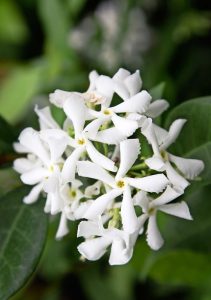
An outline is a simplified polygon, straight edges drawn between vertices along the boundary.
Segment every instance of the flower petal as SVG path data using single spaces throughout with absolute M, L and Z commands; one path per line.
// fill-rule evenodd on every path
M 117 170 L 117 167 L 116 167 L 114 162 L 102 154 L 95 148 L 91 142 L 87 141 L 86 145 L 86 149 L 88 154 L 90 158 L 94 163 L 98 164 L 107 170 L 114 172 Z
M 117 128 L 113 127 L 112 128 L 106 129 L 98 132 L 95 138 L 92 139 L 94 140 L 103 143 L 111 145 L 118 145 L 122 140 L 126 139 L 126 135 L 119 131 Z
M 119 113 L 141 113 L 145 112 L 149 105 L 151 100 L 151 97 L 147 91 L 143 91 L 139 93 L 130 98 L 131 99 L 126 100 L 118 105 L 111 108 L 114 112 Z
M 91 122 L 85 127 L 83 131 L 85 134 L 87 138 L 94 139 L 96 135 L 97 134 L 100 127 L 104 122 L 104 119 L 103 118 L 99 118 Z
M 172 143 L 174 143 L 183 127 L 186 122 L 186 119 L 176 119 L 171 125 L 169 129 L 168 135 L 166 139 L 164 140 L 162 145 L 160 145 L 160 149 L 163 150 L 167 149 Z
M 112 243 L 110 256 L 109 259 L 109 264 L 112 265 L 121 265 L 125 264 L 131 259 L 133 252 L 133 247 L 131 247 L 128 249 L 126 248 L 125 241 L 124 240 L 120 238 L 115 238 Z
M 162 158 L 160 157 L 158 157 L 155 155 L 153 156 L 152 157 L 145 160 L 146 165 L 151 169 L 154 170 L 159 171 L 163 171 L 165 167 L 165 164 Z
M 166 205 L 161 205 L 163 206 L 159 207 L 159 210 L 168 214 L 179 217 L 180 218 L 186 219 L 188 220 L 192 220 L 192 216 L 191 215 L 187 204 L 185 204 L 187 203 L 183 201 L 179 203 L 168 204 Z
M 158 144 L 157 137 L 156 137 L 152 121 L 152 119 L 148 118 L 144 121 L 144 122 L 141 127 L 141 132 L 146 138 L 149 143 L 150 144 L 152 145 L 153 153 L 158 157 L 160 157 L 160 153 Z
M 159 206 L 170 202 L 182 195 L 184 192 L 184 190 L 179 188 L 172 188 L 171 186 L 167 186 L 166 190 L 157 198 L 151 202 L 152 205 L 157 207 Z
M 81 133 L 84 127 L 86 116 L 86 107 L 83 99 L 80 95 L 74 94 L 65 102 L 65 103 L 63 108 L 66 115 L 72 120 L 75 132 L 75 136 L 78 137 Z
M 56 162 L 60 159 L 66 148 L 69 142 L 69 139 L 67 133 L 60 129 L 45 129 L 40 132 L 40 135 L 41 139 L 47 143 L 49 147 L 51 156 L 51 162 Z
M 127 186 L 123 194 L 123 198 L 121 206 L 121 216 L 123 228 L 124 231 L 128 233 L 134 233 L 138 228 L 138 219 L 136 215 L 132 199 L 131 194 L 130 188 L 131 187 Z
M 203 161 L 195 159 L 189 159 L 176 156 L 172 155 L 173 154 L 168 154 L 169 158 L 169 160 L 175 164 L 179 170 L 183 173 L 186 178 L 192 180 L 202 172 L 204 168 L 204 164 Z
M 130 94 L 130 96 L 132 96 L 138 93 L 140 90 L 142 86 L 142 79 L 141 79 L 139 70 L 138 70 L 132 74 L 128 76 L 124 79 L 124 83 L 128 90 Z
M 49 173 L 45 168 L 39 167 L 31 170 L 22 174 L 21 177 L 22 182 L 29 185 L 33 185 L 38 183 L 42 181 L 43 179 L 49 175 Z
M 148 200 L 146 192 L 142 191 L 138 191 L 140 192 L 137 192 L 133 198 L 133 203 L 135 206 L 139 206 L 141 207 L 143 211 L 147 211 L 149 206 L 149 198 Z
M 64 105 L 67 100 L 69 100 L 69 98 L 71 98 L 74 93 L 65 91 L 58 89 L 56 89 L 53 94 L 52 92 L 49 97 L 49 101 L 56 106 L 60 108 L 63 108 Z
M 130 169 L 137 159 L 140 152 L 140 144 L 138 139 L 130 139 L 120 142 L 120 164 L 119 169 L 117 173 L 116 178 L 117 180 L 125 176 L 125 175 Z
M 89 198 L 91 198 L 93 196 L 99 195 L 100 191 L 100 189 L 102 185 L 101 181 L 96 181 L 93 185 L 87 186 L 85 190 L 85 196 Z
M 159 250 L 162 246 L 164 242 L 164 241 L 157 226 L 156 217 L 155 215 L 149 217 L 147 231 L 147 242 L 150 247 L 154 250 Z
M 41 109 L 40 110 L 36 104 L 34 111 L 35 109 L 35 113 L 38 115 L 39 119 L 39 122 L 41 130 L 44 129 L 52 129 L 59 128 L 59 126 L 55 120 L 53 118 L 49 107 L 48 106 Z
M 113 96 L 114 90 L 113 80 L 109 77 L 108 76 L 100 75 L 96 80 L 96 88 L 99 93 L 106 98 L 106 103 L 105 101 L 104 106 L 108 107 L 109 106 Z
M 113 80 L 118 81 L 122 82 L 120 81 L 122 81 L 131 74 L 129 71 L 123 68 L 120 68 L 115 74 L 113 77 Z
M 115 114 L 111 116 L 113 117 L 111 118 L 115 126 L 121 133 L 125 135 L 125 137 L 128 137 L 132 135 L 138 127 L 138 123 L 136 121 L 127 119 L 122 117 L 120 117 Z
M 132 186 L 136 188 L 140 189 L 144 191 L 151 192 L 159 193 L 162 192 L 169 182 L 165 175 L 161 174 L 157 174 L 155 175 L 148 176 L 141 178 L 127 178 L 128 183 Z
M 147 109 L 146 113 L 148 117 L 155 118 L 162 114 L 164 111 L 168 109 L 169 105 L 169 104 L 166 100 L 160 99 L 155 101 L 150 104 L 148 109 Z
M 76 167 L 78 161 L 81 155 L 85 149 L 85 147 L 77 147 L 72 153 L 66 160 L 63 166 L 61 174 L 61 177 L 64 183 L 70 182 L 74 180 L 75 179 Z
M 62 212 L 59 225 L 56 235 L 56 239 L 58 240 L 60 239 L 69 233 L 68 222 L 68 221 L 64 212 Z
M 42 190 L 43 186 L 43 184 L 41 183 L 39 184 L 38 184 L 32 188 L 29 194 L 23 198 L 23 202 L 26 204 L 31 204 L 37 201 L 40 194 Z
M 92 91 L 96 89 L 96 81 L 99 76 L 99 74 L 94 70 L 90 72 L 89 75 L 89 79 L 90 83 L 89 87 L 87 91 Z
M 101 237 L 97 238 L 95 238 L 87 240 L 79 245 L 77 248 L 80 254 L 87 259 L 93 261 L 97 260 L 102 257 L 105 253 L 106 252 L 106 248 L 111 244 L 111 240 L 107 238 Z
M 173 168 L 169 162 L 166 162 L 166 173 L 169 180 L 172 184 L 176 187 L 182 188 L 184 190 L 189 184 L 189 182 L 183 177 Z
M 84 218 L 89 219 L 94 219 L 103 214 L 103 213 L 110 205 L 113 200 L 114 199 L 123 193 L 118 189 L 114 189 L 108 192 L 109 193 L 104 194 L 96 199 L 90 207 L 89 207 L 84 215 Z
M 19 137 L 19 140 L 22 145 L 28 149 L 28 152 L 30 152 L 38 156 L 44 163 L 48 164 L 49 162 L 49 157 L 48 153 L 45 148 L 41 140 L 38 132 L 32 128 L 25 128 L 21 133 Z
M 93 236 L 100 236 L 102 233 L 99 227 L 99 226 L 98 222 L 94 221 L 81 221 L 78 226 L 77 235 L 77 237 L 80 237 L 89 238 Z
M 32 169 L 36 167 L 41 166 L 41 161 L 37 160 L 31 160 L 27 158 L 19 158 L 15 160 L 14 159 L 13 168 L 14 168 L 16 172 L 21 173 L 21 174 L 31 170 Z
M 107 184 L 111 186 L 114 186 L 115 184 L 114 178 L 105 170 L 103 168 L 96 164 L 89 161 L 79 161 L 77 164 L 77 168 L 78 174 L 79 176 L 91 178 L 102 181 L 102 182 Z

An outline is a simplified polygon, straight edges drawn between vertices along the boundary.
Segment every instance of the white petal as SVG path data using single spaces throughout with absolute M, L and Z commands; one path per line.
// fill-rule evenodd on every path
M 155 124 L 153 124 L 153 129 L 155 133 L 157 141 L 159 146 L 165 141 L 168 136 L 168 131 L 159 126 Z
M 166 100 L 160 99 L 161 100 L 157 100 L 151 103 L 149 107 L 146 112 L 147 116 L 152 117 L 150 118 L 155 118 L 162 114 L 165 110 L 167 110 L 169 106 L 169 104 Z
M 84 125 L 86 117 L 86 107 L 84 101 L 82 97 L 76 94 L 73 95 L 73 96 L 66 101 L 63 108 L 66 115 L 72 120 L 75 132 L 76 138 L 82 132 Z
M 37 114 L 39 118 L 40 128 L 43 129 L 52 129 L 59 128 L 59 126 L 55 120 L 53 118 L 49 107 L 48 106 L 41 109 L 38 108 L 38 106 L 35 106 L 35 113 Z
M 58 239 L 60 239 L 69 233 L 68 222 L 68 221 L 64 212 L 62 212 L 59 225 L 56 235 L 56 239 L 60 240 Z
M 184 119 L 176 119 L 171 125 L 169 129 L 168 135 L 166 139 L 160 147 L 161 150 L 165 150 L 166 149 L 173 143 L 174 143 L 183 127 L 186 122 L 186 120 Z
M 146 91 L 142 91 L 129 99 L 124 101 L 124 102 L 114 107 L 112 107 L 112 110 L 117 113 L 141 113 L 145 112 L 149 105 L 151 100 L 151 96 Z
M 183 173 L 186 178 L 192 180 L 202 172 L 204 168 L 204 164 L 203 161 L 195 159 L 189 159 L 176 156 L 169 154 L 169 160 L 175 164 L 179 170 Z
M 20 143 L 25 147 L 31 152 L 36 155 L 45 163 L 49 163 L 49 157 L 48 153 L 45 148 L 41 140 L 40 139 L 39 133 L 32 128 L 27 128 L 23 130 L 20 135 L 19 138 Z
M 63 166 L 63 168 L 61 174 L 62 179 L 64 183 L 70 182 L 74 180 L 75 178 L 76 169 L 76 165 L 78 161 L 79 160 L 81 155 L 85 149 L 85 147 L 77 147 L 72 153 L 66 160 Z
M 125 175 L 130 169 L 137 159 L 140 152 L 140 144 L 138 139 L 127 139 L 129 140 L 125 140 L 120 143 L 120 164 L 119 169 L 117 173 L 116 178 L 118 180 L 120 178 L 124 177 Z
M 157 226 L 156 217 L 154 214 L 152 217 L 151 215 L 148 222 L 147 233 L 147 242 L 150 247 L 154 250 L 159 250 L 162 246 L 164 242 L 164 241 Z
M 110 207 L 110 205 L 115 198 L 122 194 L 122 193 L 123 192 L 118 189 L 114 189 L 103 195 L 99 197 L 98 197 L 88 209 L 84 215 L 84 218 L 89 219 L 94 219 L 101 215 L 106 209 Z
M 24 147 L 24 146 L 17 142 L 15 142 L 14 144 L 13 142 L 13 147 L 16 152 L 21 153 L 27 153 L 29 151 L 28 148 Z
M 166 173 L 169 180 L 175 187 L 179 187 L 183 189 L 184 190 L 189 184 L 189 182 L 183 177 L 173 168 L 169 162 L 166 162 Z
M 26 184 L 32 185 L 36 184 L 40 182 L 46 177 L 50 174 L 49 173 L 45 168 L 38 167 L 31 170 L 22 174 L 21 176 L 21 180 Z
M 138 191 L 140 192 L 137 192 L 133 198 L 133 201 L 134 205 L 140 206 L 144 211 L 147 211 L 148 209 L 149 203 L 149 199 L 147 197 L 147 193 L 143 191 Z
M 25 158 L 17 158 L 19 159 L 14 160 L 13 167 L 14 168 L 16 172 L 21 173 L 21 174 L 26 172 L 32 169 L 37 166 L 38 166 L 38 160 L 33 161 L 29 159 Z
M 99 93 L 106 98 L 106 103 L 103 104 L 108 107 L 109 106 L 113 96 L 114 91 L 114 87 L 112 79 L 110 77 L 102 75 L 101 75 L 97 78 L 96 83 L 96 88 Z
M 139 92 L 142 86 L 142 81 L 141 79 L 139 70 L 137 70 L 137 71 L 130 75 L 124 79 L 124 83 L 126 86 L 131 96 L 132 96 Z
M 148 176 L 141 178 L 127 178 L 128 183 L 132 186 L 136 188 L 140 189 L 144 191 L 151 192 L 159 193 L 162 192 L 169 182 L 165 175 L 161 174 L 157 174 L 155 175 Z
M 45 178 L 43 182 L 43 188 L 46 193 L 56 193 L 58 188 L 59 188 L 59 184 L 60 174 L 56 172 L 52 172 L 54 173 L 51 173 L 49 177 Z
M 91 142 L 87 141 L 86 145 L 86 149 L 88 154 L 90 158 L 93 162 L 98 164 L 107 170 L 114 172 L 117 170 L 117 167 L 116 167 L 114 162 L 102 154 L 95 148 Z
M 186 219 L 188 220 L 192 220 L 192 216 L 191 215 L 187 204 L 185 204 L 187 203 L 183 201 L 179 203 L 168 204 L 166 205 L 161 205 L 163 206 L 159 207 L 159 210 L 168 214 L 179 217 L 180 218 Z
M 126 139 L 127 136 L 118 130 L 118 129 L 114 127 L 112 128 L 106 129 L 98 132 L 96 136 L 93 140 L 103 143 L 111 145 L 118 145 L 122 140 Z
M 57 190 L 56 192 L 52 193 L 48 193 L 47 195 L 47 199 L 46 204 L 44 210 L 47 213 L 52 213 L 50 214 L 54 215 L 58 213 L 61 212 L 63 207 L 62 208 L 63 203 L 61 198 Z
M 78 226 L 77 237 L 80 237 L 89 238 L 93 236 L 100 236 L 102 234 L 100 228 L 99 229 L 99 224 L 95 221 L 81 221 L 79 225 Z
M 39 184 L 33 187 L 28 195 L 23 198 L 23 202 L 27 204 L 31 204 L 37 201 L 41 192 L 43 187 L 42 183 Z
M 85 127 L 83 132 L 84 132 L 87 138 L 89 138 L 94 139 L 99 130 L 100 126 L 104 123 L 104 119 L 102 118 L 98 118 L 100 119 L 97 119 L 91 122 Z
M 184 193 L 183 189 L 177 188 L 172 188 L 171 186 L 167 186 L 166 190 L 157 198 L 151 202 L 152 205 L 157 207 L 159 206 L 170 202 L 182 195 Z
M 155 155 L 153 156 L 152 157 L 145 160 L 146 165 L 151 169 L 154 170 L 159 171 L 163 171 L 165 166 L 165 164 L 162 158 L 160 157 L 158 157 Z
M 51 162 L 56 162 L 60 159 L 64 152 L 69 142 L 69 139 L 67 133 L 60 129 L 45 129 L 40 132 L 40 135 L 41 139 L 47 143 L 49 147 L 51 156 Z
M 91 91 L 95 90 L 96 86 L 96 81 L 99 76 L 99 74 L 94 70 L 90 72 L 89 75 L 89 79 L 90 83 L 89 87 L 87 91 Z
M 82 219 L 85 213 L 90 206 L 91 204 L 92 206 L 93 200 L 89 200 L 85 202 L 81 202 L 77 209 L 74 212 L 74 216 L 76 220 Z
M 111 240 L 103 237 L 98 237 L 100 238 L 96 238 L 87 240 L 79 245 L 78 248 L 77 248 L 80 254 L 87 259 L 93 261 L 97 260 L 102 257 L 105 253 L 106 252 L 106 248 L 111 244 Z
M 151 144 L 152 146 L 153 152 L 158 158 L 160 155 L 160 153 L 158 143 L 153 126 L 152 119 L 148 118 L 144 121 L 144 122 L 141 127 L 141 132 L 146 138 L 150 145 Z
M 130 98 L 130 94 L 124 83 L 119 81 L 114 81 L 114 90 L 116 94 L 124 100 L 128 100 L 126 99 Z
M 92 185 L 86 187 L 85 192 L 85 196 L 90 198 L 91 197 L 94 195 L 97 196 L 95 195 L 99 195 L 100 191 L 100 189 L 102 185 L 101 181 L 98 181 Z
M 51 93 L 49 97 L 50 102 L 56 106 L 60 108 L 63 108 L 64 105 L 67 100 L 71 97 L 73 93 L 57 89 L 53 92 L 55 93 Z
M 118 239 L 114 239 L 112 243 L 110 256 L 109 259 L 109 264 L 112 265 L 121 265 L 125 264 L 131 259 L 133 252 L 133 247 L 132 247 L 129 249 L 127 249 L 125 243 L 123 239 L 117 238 Z
M 123 80 L 131 74 L 128 70 L 121 68 L 115 73 L 114 77 L 113 75 L 113 80 L 122 82 Z
M 137 230 L 138 226 L 138 219 L 135 212 L 131 195 L 130 187 L 128 186 L 127 186 L 123 194 L 123 198 L 121 206 L 121 216 L 123 228 L 123 230 L 127 232 L 128 233 L 133 233 Z
M 115 184 L 114 178 L 105 170 L 103 168 L 96 164 L 88 161 L 79 161 L 77 164 L 77 168 L 78 174 L 79 176 L 91 178 L 102 181 L 103 182 L 111 186 L 114 186 Z
M 122 117 L 120 117 L 115 114 L 111 118 L 116 128 L 123 134 L 127 137 L 131 136 L 135 131 L 138 127 L 138 123 L 136 121 L 127 119 Z

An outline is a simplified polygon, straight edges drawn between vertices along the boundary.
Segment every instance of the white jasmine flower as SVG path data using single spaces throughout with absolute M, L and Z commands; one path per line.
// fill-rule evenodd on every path
M 204 164 L 201 160 L 181 158 L 182 157 L 175 156 L 167 152 L 166 150 L 171 144 L 175 142 L 186 120 L 180 119 L 174 121 L 170 127 L 169 131 L 164 130 L 164 129 L 153 124 L 151 119 L 147 119 L 142 126 L 141 129 L 142 134 L 147 138 L 148 142 L 152 145 L 153 153 L 154 153 L 152 157 L 145 160 L 145 162 L 151 169 L 159 171 L 166 171 L 168 178 L 175 187 L 180 187 L 184 189 L 190 184 L 186 179 L 190 180 L 195 178 L 204 168 Z M 184 175 L 182 176 L 172 165 L 173 162 L 179 171 Z
M 122 210 L 124 211 L 122 213 L 124 216 L 125 208 L 126 207 L 131 210 L 131 214 L 135 216 L 132 201 L 128 200 L 131 196 L 130 187 L 134 187 L 145 191 L 159 193 L 165 188 L 168 183 L 167 178 L 162 174 L 153 175 L 140 178 L 132 178 L 125 176 L 132 166 L 136 160 L 138 156 L 140 149 L 140 145 L 138 139 L 131 139 L 120 142 L 120 165 L 117 173 L 115 177 L 111 175 L 105 170 L 101 167 L 91 162 L 87 161 L 81 161 L 77 163 L 77 168 L 79 176 L 91 178 L 102 181 L 102 182 L 110 187 L 110 191 L 96 199 L 87 211 L 83 217 L 89 219 L 94 219 L 99 216 L 113 203 L 114 199 L 123 194 Z M 126 218 L 128 216 L 126 213 Z
M 125 264 L 131 259 L 133 252 L 133 248 L 136 241 L 138 234 L 138 230 L 132 234 L 130 234 L 125 231 L 114 228 L 110 228 L 106 229 L 103 227 L 102 220 L 100 219 L 97 221 L 83 221 L 79 224 L 77 236 L 79 237 L 83 237 L 87 239 L 78 246 L 78 250 L 83 256 L 89 260 L 97 260 L 102 257 L 105 253 L 108 247 L 111 245 L 111 251 L 109 259 L 109 265 L 120 265 Z
M 164 241 L 157 226 L 156 217 L 157 212 L 159 211 L 188 220 L 192 220 L 187 204 L 183 200 L 182 202 L 169 204 L 169 203 L 183 194 L 183 190 L 174 188 L 168 186 L 164 192 L 158 198 L 154 199 L 150 197 L 144 192 L 138 192 L 134 199 L 134 205 L 138 205 L 142 208 L 143 214 L 140 218 L 140 222 L 142 226 L 148 219 L 147 234 L 147 241 L 149 245 L 153 250 L 157 250 L 161 248 L 164 242 Z
M 56 121 L 54 119 L 52 115 L 49 107 L 48 106 L 41 109 L 39 109 L 37 105 L 36 105 L 34 110 L 37 115 L 39 119 L 40 128 L 41 130 L 46 129 L 58 129 L 60 128 Z
M 24 197 L 24 202 L 29 203 L 35 202 L 38 198 L 41 191 L 44 190 L 47 194 L 47 199 L 45 209 L 46 212 L 57 213 L 61 208 L 61 201 L 59 192 L 60 186 L 60 172 L 61 164 L 63 164 L 63 160 L 61 157 L 65 150 L 69 142 L 69 139 L 65 132 L 59 129 L 50 129 L 42 130 L 40 133 L 31 128 L 25 128 L 19 136 L 19 143 L 26 149 L 29 154 L 27 159 L 21 158 L 14 161 L 14 168 L 21 173 L 21 179 L 25 184 L 32 185 L 36 185 L 32 189 L 28 196 Z

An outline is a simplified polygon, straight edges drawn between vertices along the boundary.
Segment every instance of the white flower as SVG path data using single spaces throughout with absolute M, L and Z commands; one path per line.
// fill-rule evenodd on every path
M 175 120 L 170 127 L 169 132 L 160 127 L 152 123 L 152 119 L 147 119 L 142 126 L 141 129 L 142 134 L 147 138 L 148 142 L 152 145 L 153 153 L 154 153 L 152 157 L 145 160 L 145 163 L 152 169 L 158 171 L 166 171 L 167 176 L 170 181 L 175 187 L 179 187 L 185 189 L 190 183 L 185 179 L 191 180 L 195 178 L 204 168 L 204 163 L 200 160 L 183 158 L 170 154 L 166 150 L 171 144 L 175 142 L 186 120 L 182 119 Z M 181 175 L 172 165 L 173 162 L 181 173 Z
M 41 130 L 46 129 L 58 129 L 60 128 L 56 121 L 54 119 L 52 115 L 49 107 L 48 106 L 41 109 L 38 108 L 38 106 L 35 106 L 35 112 L 37 115 L 39 119 L 40 128 Z
M 67 159 L 64 164 L 62 172 L 62 177 L 65 182 L 70 182 L 75 179 L 76 164 L 79 159 L 84 152 L 86 152 L 92 161 L 102 166 L 108 170 L 112 171 L 116 171 L 115 163 L 113 161 L 102 154 L 95 148 L 91 141 L 91 140 L 95 140 L 95 136 L 101 124 L 101 120 L 95 120 L 90 123 L 84 128 L 86 116 L 86 107 L 83 100 L 79 95 L 74 95 L 76 96 L 70 98 L 64 105 L 64 110 L 66 114 L 73 124 L 75 137 L 71 139 L 70 144 L 74 149 L 71 155 Z
M 94 219 L 103 214 L 104 211 L 109 208 L 112 204 L 115 198 L 123 194 L 122 209 L 121 213 L 124 221 L 125 219 L 125 223 L 132 223 L 130 231 L 135 231 L 137 222 L 133 205 L 130 200 L 131 196 L 131 187 L 135 187 L 135 188 L 150 192 L 160 193 L 164 189 L 168 183 L 167 178 L 162 174 L 153 175 L 140 178 L 132 178 L 125 176 L 132 166 L 136 160 L 138 156 L 140 149 L 140 145 L 138 139 L 131 139 L 120 142 L 120 165 L 117 173 L 115 177 L 111 175 L 105 170 L 99 166 L 91 162 L 87 161 L 81 161 L 77 163 L 77 168 L 79 176 L 91 178 L 102 181 L 102 182 L 110 187 L 110 190 L 105 194 L 97 198 L 89 208 L 84 215 L 84 218 L 90 219 Z M 130 214 L 133 217 L 130 220 Z
M 132 234 L 128 233 L 125 231 L 113 228 L 104 229 L 101 218 L 99 220 L 93 221 L 83 221 L 79 224 L 77 236 L 79 237 L 83 237 L 87 239 L 78 246 L 78 250 L 83 256 L 89 260 L 97 260 L 104 255 L 108 247 L 111 245 L 111 251 L 109 259 L 109 265 L 120 265 L 125 264 L 131 259 L 133 252 L 133 248 L 136 241 L 138 234 L 138 230 Z
M 164 192 L 158 198 L 154 199 L 150 197 L 144 192 L 138 192 L 134 198 L 134 204 L 140 206 L 142 209 L 143 213 L 140 218 L 140 224 L 143 226 L 148 218 L 147 235 L 147 241 L 149 245 L 153 250 L 157 250 L 161 248 L 164 242 L 164 241 L 157 226 L 156 217 L 157 211 L 161 211 L 168 214 L 189 220 L 192 220 L 187 204 L 183 200 L 182 202 L 169 204 L 169 203 L 183 194 L 183 189 L 176 189 L 168 186 Z
M 31 128 L 27 128 L 22 131 L 19 137 L 20 146 L 21 144 L 29 154 L 27 159 L 21 158 L 14 161 L 14 168 L 21 174 L 21 179 L 25 184 L 32 185 L 36 185 L 32 189 L 28 196 L 24 197 L 24 202 L 29 203 L 35 202 L 38 198 L 41 191 L 44 190 L 47 194 L 47 199 L 45 209 L 45 211 L 54 214 L 61 210 L 61 200 L 60 195 L 61 175 L 60 170 L 63 163 L 62 155 L 64 152 L 69 142 L 69 139 L 65 132 L 59 129 L 50 129 L 42 130 L 40 133 Z

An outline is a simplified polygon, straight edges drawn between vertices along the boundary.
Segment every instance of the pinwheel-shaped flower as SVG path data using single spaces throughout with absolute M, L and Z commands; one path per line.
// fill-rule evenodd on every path
M 185 179 L 193 180 L 204 168 L 204 163 L 200 160 L 183 158 L 170 154 L 166 150 L 171 144 L 175 142 L 182 128 L 186 121 L 185 119 L 179 119 L 174 121 L 170 127 L 168 131 L 152 123 L 152 119 L 147 119 L 143 124 L 141 128 L 142 134 L 147 138 L 148 142 L 152 145 L 153 153 L 154 153 L 152 157 L 145 160 L 145 163 L 152 169 L 157 171 L 166 172 L 168 178 L 175 187 L 179 187 L 184 190 L 190 183 Z M 172 166 L 172 163 L 175 164 L 179 172 Z
M 176 189 L 168 186 L 164 192 L 160 196 L 155 199 L 152 198 L 143 191 L 137 193 L 134 199 L 134 204 L 140 206 L 143 212 L 139 219 L 141 226 L 148 220 L 147 233 L 147 241 L 150 247 L 154 250 L 160 249 L 164 242 L 164 241 L 157 226 L 156 217 L 157 212 L 159 211 L 188 220 L 192 220 L 187 204 L 183 201 L 178 203 L 169 203 L 183 194 L 183 189 Z

